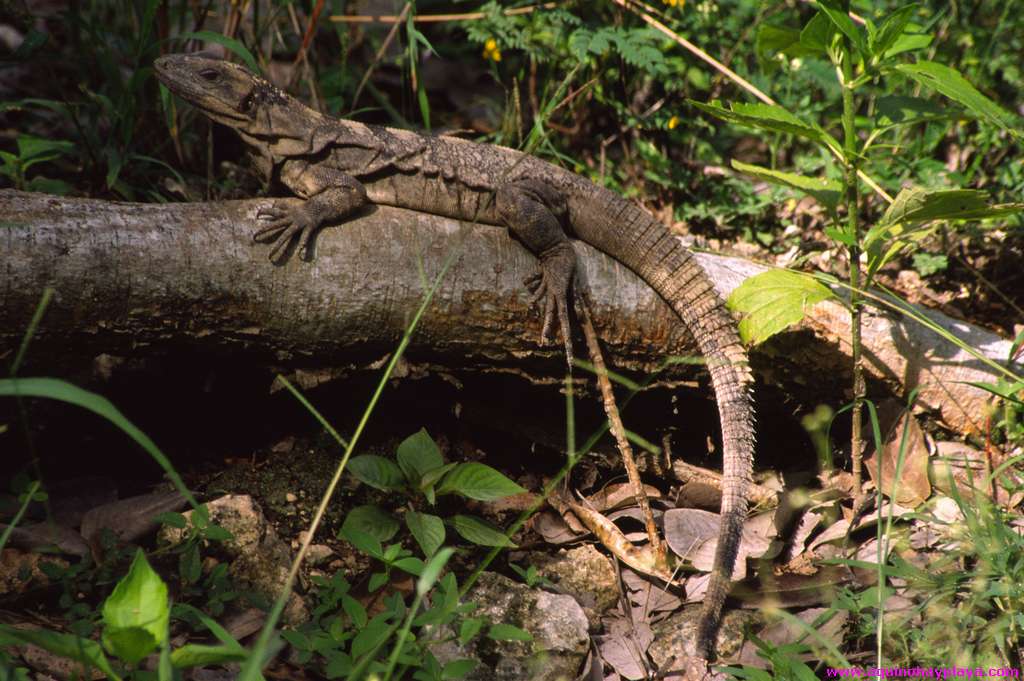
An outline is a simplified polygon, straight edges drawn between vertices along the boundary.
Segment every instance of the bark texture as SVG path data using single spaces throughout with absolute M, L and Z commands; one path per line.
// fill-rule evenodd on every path
M 249 352 L 289 368 L 347 367 L 375 361 L 393 348 L 420 301 L 425 284 L 450 256 L 456 258 L 410 347 L 411 359 L 472 371 L 516 371 L 535 381 L 559 381 L 564 365 L 561 344 L 538 344 L 541 316 L 530 308 L 521 279 L 536 273 L 536 260 L 498 227 L 464 225 L 447 218 L 380 206 L 343 225 L 323 230 L 317 238 L 317 260 L 274 266 L 265 259 L 266 248 L 253 244 L 254 215 L 268 200 L 164 205 L 119 203 L 58 197 L 0 190 L 0 356 L 12 357 L 45 287 L 55 288 L 55 296 L 30 347 L 28 373 L 36 356 L 47 373 L 59 370 L 63 358 L 81 360 L 100 353 L 132 355 L 188 346 L 212 352 Z M 937 410 L 947 425 L 961 432 L 984 427 L 988 394 L 964 382 L 995 380 L 996 371 L 904 316 L 867 308 L 864 339 L 870 373 L 894 387 L 920 387 L 919 403 Z M 645 371 L 658 365 L 665 354 L 693 355 L 695 345 L 670 308 L 629 270 L 578 241 L 574 246 L 595 303 L 595 322 L 613 365 Z M 802 327 L 782 335 L 750 353 L 758 378 L 823 396 L 847 386 L 849 317 L 837 302 L 818 304 Z M 697 257 L 722 296 L 765 267 L 740 259 L 699 253 Z M 983 329 L 928 311 L 928 316 L 992 359 L 1005 360 L 1011 343 Z M 695 373 L 677 366 L 669 376 L 677 380 Z

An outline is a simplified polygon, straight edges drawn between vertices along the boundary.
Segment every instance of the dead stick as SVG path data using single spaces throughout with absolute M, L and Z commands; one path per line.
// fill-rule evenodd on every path
M 609 420 L 610 428 L 621 454 L 628 478 L 635 492 L 637 501 L 643 515 L 652 553 L 661 566 L 667 568 L 668 563 L 665 548 L 659 535 L 642 481 L 616 404 L 608 373 L 593 325 L 591 321 L 589 305 L 584 295 L 578 296 L 582 324 L 591 360 L 593 364 L 603 399 L 603 405 Z

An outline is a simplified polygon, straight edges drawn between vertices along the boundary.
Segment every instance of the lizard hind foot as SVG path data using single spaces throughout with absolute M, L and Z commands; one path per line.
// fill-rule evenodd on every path
M 531 293 L 530 306 L 540 305 L 544 319 L 540 341 L 545 342 L 552 338 L 556 321 L 562 335 L 568 367 L 571 374 L 574 359 L 568 301 L 575 272 L 576 257 L 571 245 L 566 241 L 541 254 L 540 259 L 541 272 L 526 279 L 523 283 Z

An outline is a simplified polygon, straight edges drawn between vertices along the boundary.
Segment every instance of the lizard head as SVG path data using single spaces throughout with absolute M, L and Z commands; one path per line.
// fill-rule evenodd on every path
M 285 93 L 265 79 L 236 64 L 223 60 L 187 54 L 172 54 L 160 57 L 153 63 L 157 78 L 172 92 L 199 110 L 211 119 L 234 129 L 250 141 L 273 142 L 278 140 L 303 137 L 303 131 L 296 129 L 305 121 L 316 121 L 319 115 Z

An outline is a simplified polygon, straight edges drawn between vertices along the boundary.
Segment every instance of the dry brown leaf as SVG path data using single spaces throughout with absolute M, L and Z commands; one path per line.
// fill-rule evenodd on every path
M 901 505 L 916 508 L 932 494 L 928 475 L 929 452 L 925 436 L 913 414 L 905 410 L 885 434 L 881 456 L 881 480 L 878 479 L 879 453 L 875 452 L 864 461 L 864 465 L 875 484 L 887 496 Z M 888 403 L 879 408 L 880 424 L 885 425 L 895 408 Z M 896 472 L 902 451 L 902 462 L 898 477 Z
M 712 570 L 720 523 L 720 515 L 698 509 L 672 509 L 665 512 L 664 517 L 665 539 L 671 549 L 682 558 L 690 560 L 696 569 L 706 572 Z M 762 557 L 771 546 L 771 540 L 766 534 L 775 532 L 772 523 L 759 520 L 756 516 L 745 524 L 732 577 L 732 581 L 740 581 L 746 577 L 746 557 Z
M 606 486 L 594 494 L 586 497 L 595 510 L 602 512 L 637 502 L 632 484 L 626 483 L 619 483 Z M 649 499 L 657 499 L 662 497 L 660 490 L 650 485 L 644 485 L 644 489 Z

